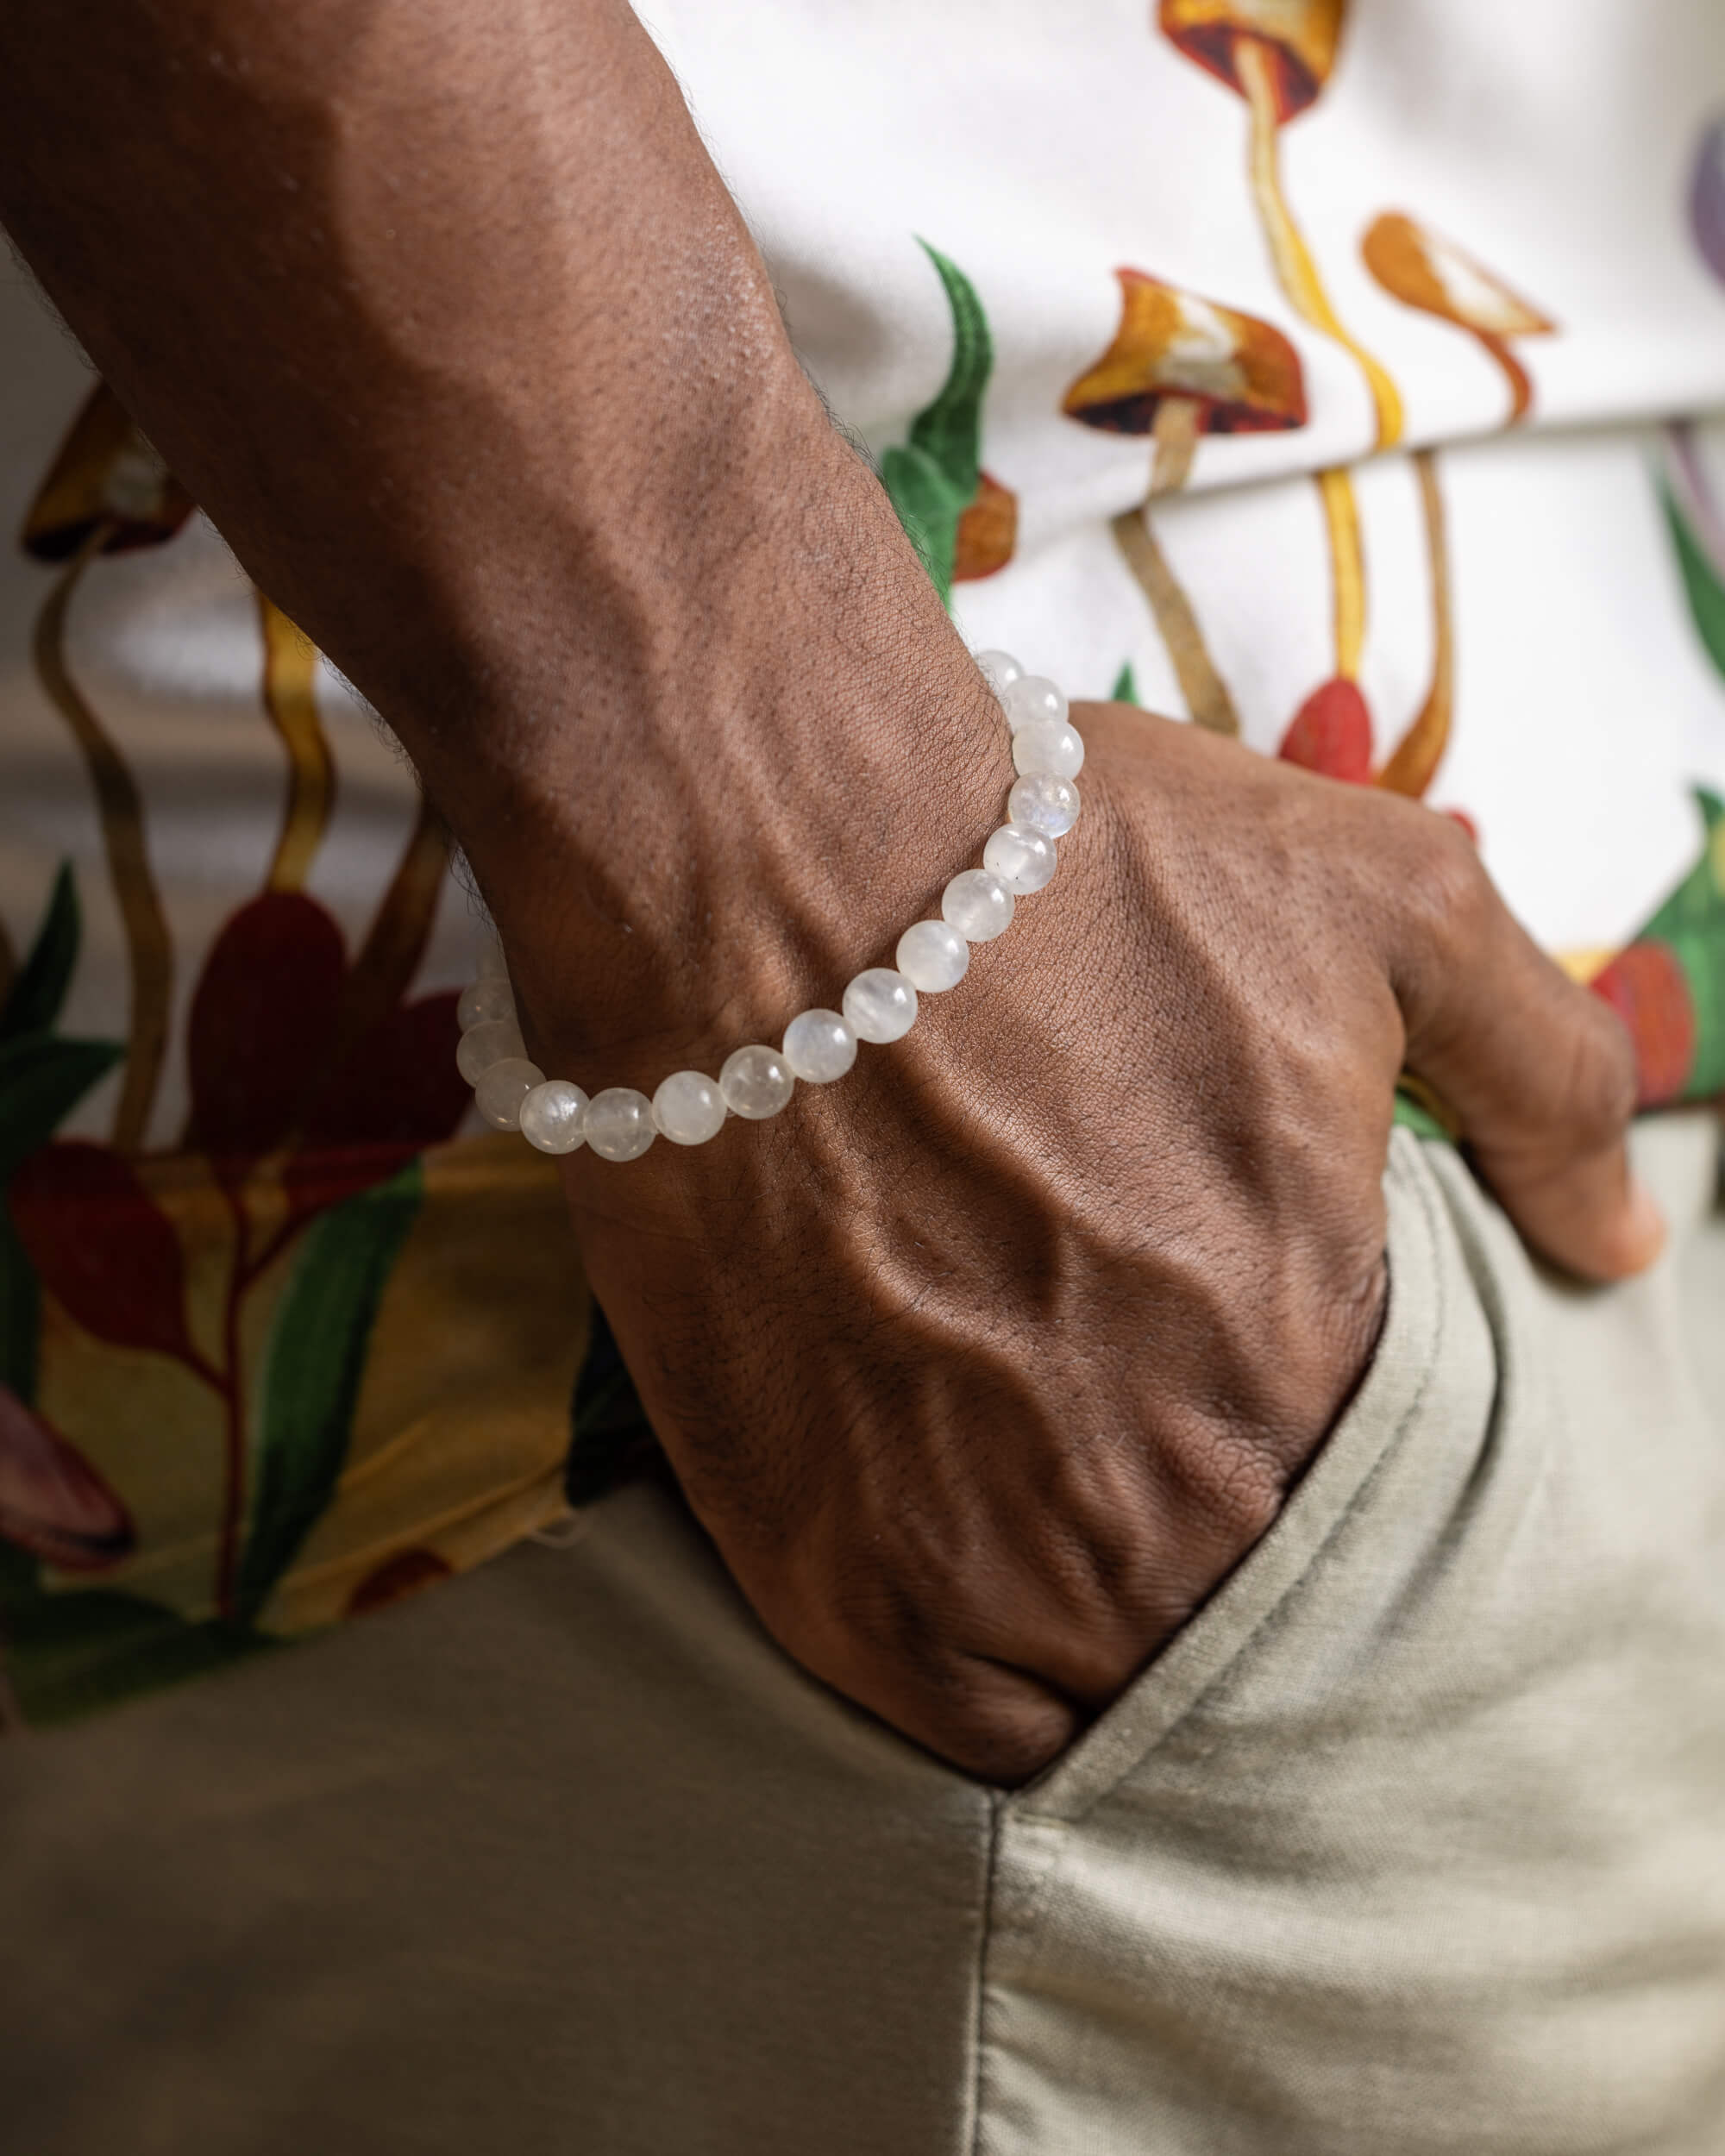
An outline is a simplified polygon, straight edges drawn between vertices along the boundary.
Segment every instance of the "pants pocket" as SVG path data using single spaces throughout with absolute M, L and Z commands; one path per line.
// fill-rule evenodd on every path
M 1268 1532 L 1204 1608 L 1063 1755 L 1012 1801 L 1019 1810 L 1048 1819 L 1078 1817 L 1170 1728 L 1289 1597 L 1297 1594 L 1326 1542 L 1361 1498 L 1388 1450 L 1405 1439 L 1426 1407 L 1434 1373 L 1448 1351 L 1451 1390 L 1471 1376 L 1470 1399 L 1478 1395 L 1490 1349 L 1484 1326 L 1453 1313 L 1456 1282 L 1446 1277 L 1440 1239 L 1446 1224 L 1441 1197 L 1417 1139 L 1397 1130 L 1386 1172 L 1389 1294 L 1384 1325 L 1371 1369 L 1343 1416 Z
M 979 2049 L 978 2156 L 1069 2148 L 1171 2156 L 1600 2155 L 1628 2149 L 1693 2156 L 1725 2146 L 1725 1458 L 1684 1344 L 1680 1251 L 1642 1282 L 1587 1290 L 1542 1273 L 1452 1150 L 1398 1136 L 1389 1166 L 1391 1302 L 1384 1340 L 1367 1382 L 1271 1532 L 1169 1650 L 1041 1781 L 997 1804 Z

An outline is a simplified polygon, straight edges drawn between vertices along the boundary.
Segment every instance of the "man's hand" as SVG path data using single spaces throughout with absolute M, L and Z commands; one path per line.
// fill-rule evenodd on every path
M 863 1049 L 852 1075 L 831 1089 L 804 1086 L 777 1121 L 729 1127 L 701 1150 L 660 1147 L 626 1169 L 575 1155 L 566 1179 L 592 1279 L 686 1491 L 762 1620 L 797 1659 L 945 1758 L 991 1781 L 1016 1783 L 1046 1764 L 1186 1619 L 1263 1533 L 1363 1375 L 1385 1303 L 1383 1167 L 1396 1075 L 1408 1062 L 1458 1108 L 1482 1169 L 1534 1244 L 1578 1273 L 1607 1279 L 1649 1260 L 1660 1228 L 1628 1177 L 1622 1139 L 1635 1094 L 1627 1037 L 1609 1010 L 1566 981 L 1511 920 L 1455 824 L 1396 799 L 1322 780 L 1124 706 L 1084 706 L 1083 813 L 1055 881 L 891 1049 Z M 560 1069 L 555 993 L 536 989 L 529 1016 L 548 1067 Z M 996 778 L 1009 775 L 1005 725 L 998 729 Z
M 1003 725 L 875 483 L 833 431 L 790 350 L 763 266 L 656 53 L 622 0 L 16 0 L 0 82 L 0 216 L 106 376 L 259 582 L 388 718 L 464 847 L 503 931 L 529 1036 L 550 1072 L 648 1088 L 836 998 L 981 850 L 1010 770 Z M 795 1657 L 944 1757 L 1000 1781 L 1032 1773 L 1156 1650 L 1262 1533 L 1361 1375 L 1385 1295 L 1381 1175 L 1396 1074 L 1408 1062 L 1458 1110 L 1478 1163 L 1535 1245 L 1604 1278 L 1647 1260 L 1659 1231 L 1628 1183 L 1622 1141 L 1632 1080 L 1617 1021 L 1538 956 L 1503 912 L 1460 833 L 1419 808 L 1310 778 L 1137 713 L 1088 710 L 1082 820 L 1056 881 L 903 1042 L 771 1122 L 619 1168 L 577 1155 L 568 1183 L 591 1275 L 687 1493 L 762 1618 Z

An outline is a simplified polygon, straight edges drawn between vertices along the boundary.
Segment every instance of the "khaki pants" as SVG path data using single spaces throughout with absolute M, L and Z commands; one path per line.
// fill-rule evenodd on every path
M 1290 2156 L 1725 2151 L 1725 1441 L 1708 1402 L 1725 1404 L 1725 1226 L 1712 1219 L 1715 1127 L 1693 1116 L 1640 1133 L 1642 1164 L 1673 1213 L 1673 1249 L 1653 1277 L 1608 1292 L 1543 1277 L 1452 1154 L 1398 1133 L 1390 1166 L 1392 1296 L 1386 1336 L 1369 1380 L 1274 1530 L 1203 1613 L 1039 1784 L 1006 1798 L 938 1766 L 803 1677 L 765 1640 L 671 1495 L 643 1485 L 606 1501 L 571 1548 L 527 1547 L 393 1612 L 78 1729 L 0 1749 L 0 2145 L 20 2156 Z

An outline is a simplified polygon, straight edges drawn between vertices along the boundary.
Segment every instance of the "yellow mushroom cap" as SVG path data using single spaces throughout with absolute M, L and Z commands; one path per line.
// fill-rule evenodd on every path
M 100 551 L 112 553 L 160 542 L 174 536 L 195 507 L 104 383 L 98 385 L 77 416 L 25 517 L 20 541 L 27 553 L 43 561 L 65 561 L 85 544 L 100 525 L 112 528 Z
M 1237 44 L 1247 38 L 1264 47 L 1272 57 L 1277 121 L 1287 121 L 1314 103 L 1333 67 L 1346 0 L 1158 0 L 1157 18 L 1160 29 L 1183 54 L 1240 94 L 1245 94 L 1238 72 Z
M 1108 431 L 1138 435 L 1151 433 L 1164 399 L 1177 397 L 1201 408 L 1201 431 L 1211 434 L 1283 429 L 1302 426 L 1308 413 L 1299 354 L 1283 334 L 1264 322 L 1187 292 L 1132 268 L 1116 272 L 1122 295 L 1122 316 L 1114 341 L 1096 365 L 1073 382 L 1063 400 L 1062 411 L 1085 424 Z
M 1553 333 L 1556 325 L 1459 247 L 1401 213 L 1383 213 L 1374 221 L 1361 243 L 1367 268 L 1380 285 L 1397 300 L 1484 336 L 1497 338 Z

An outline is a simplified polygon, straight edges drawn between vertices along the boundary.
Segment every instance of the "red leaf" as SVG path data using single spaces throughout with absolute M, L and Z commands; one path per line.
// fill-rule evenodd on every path
M 132 1550 L 135 1538 L 131 1520 L 117 1497 L 85 1457 L 4 1385 L 0 1383 L 0 1536 L 66 1570 L 96 1570 L 117 1562 Z
M 308 1144 L 400 1144 L 416 1151 L 452 1135 L 467 1106 L 471 1094 L 455 1062 L 461 1035 L 456 1013 L 457 993 L 450 990 L 393 1009 L 358 1043 L 341 1070 L 311 1105 L 304 1125 Z
M 1307 698 L 1289 728 L 1278 752 L 1280 758 L 1335 779 L 1352 783 L 1369 783 L 1371 778 L 1372 730 L 1369 709 L 1356 683 L 1339 675 L 1325 681 Z
M 298 1151 L 286 1162 L 282 1183 L 288 1203 L 290 1223 L 296 1227 L 311 1216 L 392 1178 L 421 1148 L 407 1144 L 373 1145 L 321 1147 Z
M 106 1147 L 71 1140 L 46 1146 L 22 1162 L 10 1181 L 10 1207 L 19 1237 L 44 1284 L 80 1326 L 101 1339 L 120 1345 L 151 1349 L 189 1361 L 195 1359 L 185 1324 L 183 1255 L 174 1232 L 126 1161 Z
M 341 931 L 324 908 L 300 893 L 266 893 L 238 910 L 223 926 L 212 948 L 192 1001 L 187 1034 L 192 1113 L 189 1142 L 216 1162 L 259 1156 L 279 1143 L 292 1127 L 336 1036 L 346 962 Z
M 287 1163 L 283 1180 L 297 1213 L 317 1210 L 386 1179 L 417 1153 L 452 1136 L 469 1106 L 470 1093 L 454 1062 L 461 1031 L 455 1014 L 457 993 L 449 990 L 394 1009 L 361 1041 L 339 1073 L 310 1106 L 304 1125 L 304 1144 Z
M 1629 945 L 1588 983 L 1591 991 L 1610 1005 L 1625 1022 L 1634 1046 L 1639 1082 L 1639 1105 L 1645 1109 L 1681 1099 L 1694 1065 L 1697 1036 L 1695 1012 L 1688 981 L 1675 951 L 1661 940 L 1649 939 Z

